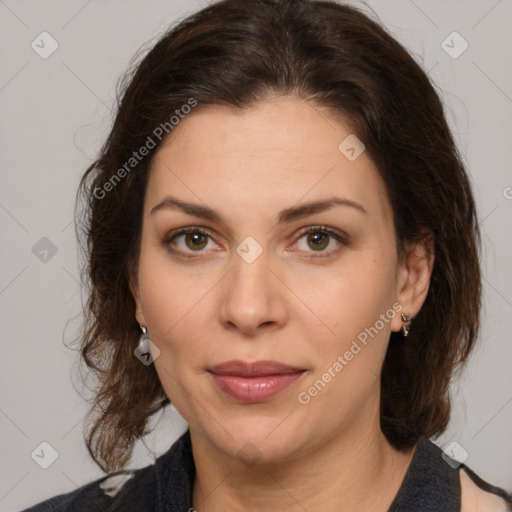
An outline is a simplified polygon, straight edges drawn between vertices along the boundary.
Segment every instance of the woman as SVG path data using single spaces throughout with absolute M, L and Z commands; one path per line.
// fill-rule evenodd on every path
M 83 359 L 98 374 L 99 386 L 87 439 L 90 454 L 109 476 L 29 509 L 40 512 L 48 510 L 203 511 L 231 510 L 505 511 L 512 501 L 504 490 L 490 485 L 428 440 L 444 432 L 450 417 L 449 383 L 453 374 L 467 359 L 477 339 L 481 290 L 478 251 L 479 234 L 472 191 L 444 117 L 442 104 L 426 75 L 397 41 L 358 9 L 328 1 L 294 0 L 223 0 L 190 17 L 163 36 L 127 79 L 113 128 L 98 160 L 88 169 L 81 182 L 90 294 L 82 347 Z M 154 465 L 137 471 L 124 471 L 135 442 L 146 434 L 148 418 L 171 402 L 188 423 L 188 430 Z

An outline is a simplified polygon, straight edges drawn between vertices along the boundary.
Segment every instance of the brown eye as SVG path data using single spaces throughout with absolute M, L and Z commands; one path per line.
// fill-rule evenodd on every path
M 193 233 L 188 233 L 185 235 L 185 243 L 188 248 L 192 250 L 200 250 L 204 248 L 207 244 L 207 235 L 197 232 Z
M 348 242 L 349 238 L 345 235 L 332 231 L 332 230 L 322 226 L 313 226 L 304 230 L 296 243 L 296 248 L 302 252 L 309 253 L 308 257 L 326 257 L 331 256 L 338 252 L 343 246 L 349 246 Z
M 317 232 L 308 234 L 307 239 L 309 245 L 315 250 L 322 250 L 329 245 L 329 235 L 321 232 Z
M 172 253 L 189 257 L 194 257 L 193 253 L 199 253 L 198 255 L 206 251 L 209 242 L 213 240 L 211 236 L 206 232 L 196 227 L 188 227 L 170 234 L 163 242 L 164 246 Z

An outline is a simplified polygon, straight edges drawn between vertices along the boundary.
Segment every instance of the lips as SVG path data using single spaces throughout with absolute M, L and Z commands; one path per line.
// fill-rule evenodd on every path
M 248 377 L 270 375 L 279 375 L 299 372 L 304 370 L 298 368 L 292 367 L 276 361 L 259 361 L 252 363 L 248 363 L 241 361 L 229 361 L 209 368 L 211 372 L 218 375 L 235 375 L 243 377 Z
M 301 377 L 305 370 L 274 361 L 259 361 L 252 363 L 248 363 L 241 361 L 229 361 L 212 367 L 209 370 L 217 387 L 224 393 L 238 401 L 251 403 L 267 401 L 281 392 Z

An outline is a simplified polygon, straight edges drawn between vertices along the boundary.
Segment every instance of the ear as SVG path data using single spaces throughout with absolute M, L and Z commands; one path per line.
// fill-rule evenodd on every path
M 143 311 L 140 293 L 140 289 L 138 281 L 137 276 L 132 273 L 129 278 L 129 286 L 135 301 L 136 307 L 135 313 L 135 317 L 137 321 L 140 325 L 146 325 L 145 319 Z
M 430 231 L 425 231 L 420 241 L 413 243 L 406 243 L 400 258 L 397 276 L 397 295 L 396 300 L 402 307 L 401 313 L 409 315 L 413 318 L 418 314 L 427 296 L 435 258 L 434 249 L 434 234 Z M 400 315 L 395 316 L 391 322 L 391 330 L 395 332 L 400 331 L 404 323 Z

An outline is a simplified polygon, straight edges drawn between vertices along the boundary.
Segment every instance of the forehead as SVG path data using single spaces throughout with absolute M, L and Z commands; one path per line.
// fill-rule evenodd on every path
M 293 203 L 339 195 L 364 204 L 370 212 L 385 219 L 392 218 L 384 185 L 372 161 L 364 151 L 353 161 L 343 152 L 348 142 L 357 151 L 361 150 L 349 126 L 325 109 L 298 98 L 283 97 L 265 101 L 245 110 L 210 105 L 197 110 L 181 121 L 158 151 L 152 163 L 147 193 L 148 206 L 157 202 L 166 194 L 180 195 L 185 200 L 201 200 L 216 209 L 222 210 L 239 204 L 269 212 L 276 211 Z

